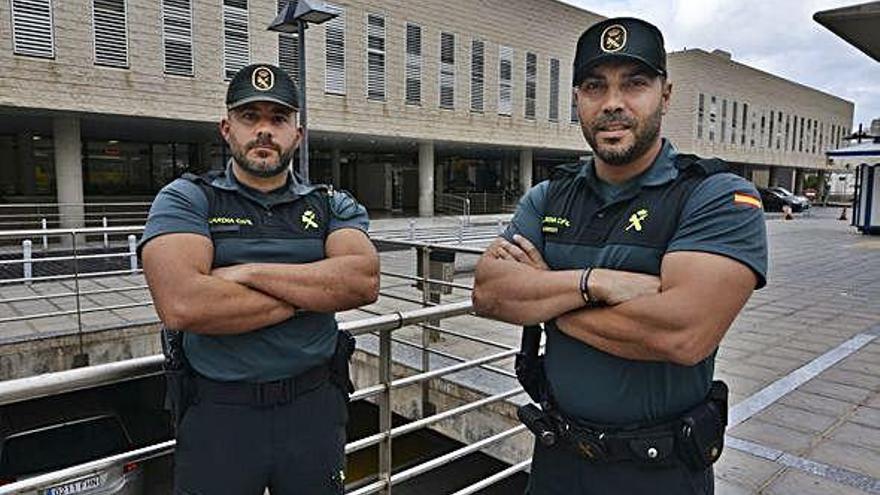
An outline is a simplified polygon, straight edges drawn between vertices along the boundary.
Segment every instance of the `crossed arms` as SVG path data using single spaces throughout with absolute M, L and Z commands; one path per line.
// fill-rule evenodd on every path
M 145 275 L 158 313 L 164 324 L 171 328 L 206 334 L 236 334 L 249 332 L 291 318 L 297 310 L 325 312 L 345 310 L 374 302 L 378 298 L 379 270 L 378 256 L 372 244 L 364 233 L 356 229 L 344 228 L 330 233 L 325 242 L 326 258 L 317 262 L 301 264 L 251 263 L 212 269 L 213 247 L 211 240 L 201 235 L 180 233 L 162 235 L 153 239 L 143 247 L 142 257 Z
M 689 366 L 697 364 L 712 353 L 753 291 L 757 281 L 755 274 L 746 265 L 724 256 L 707 253 L 685 251 L 668 253 L 663 257 L 660 277 L 609 269 L 594 269 L 589 278 L 589 291 L 592 297 L 604 303 L 602 307 L 586 308 L 579 288 L 581 270 L 550 270 L 536 248 L 523 236 L 515 236 L 513 243 L 500 238 L 489 247 L 478 262 L 473 298 L 476 311 L 480 314 L 516 324 L 532 324 L 556 318 L 557 327 L 567 335 L 613 355 L 632 360 L 663 361 Z

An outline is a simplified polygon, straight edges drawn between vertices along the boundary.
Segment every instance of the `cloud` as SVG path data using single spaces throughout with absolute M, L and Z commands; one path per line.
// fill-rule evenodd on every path
M 855 102 L 855 127 L 861 122 L 868 125 L 873 118 L 880 118 L 880 91 L 876 82 L 880 80 L 880 65 L 811 19 L 815 12 L 855 4 L 859 0 L 690 0 L 605 0 L 562 0 L 569 3 L 606 16 L 635 16 L 651 21 L 663 31 L 668 49 L 701 48 L 709 51 L 718 48 L 732 53 L 734 60 L 843 98 Z

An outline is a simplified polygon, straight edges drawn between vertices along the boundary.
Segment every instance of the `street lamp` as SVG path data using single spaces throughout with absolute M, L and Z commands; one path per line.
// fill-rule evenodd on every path
M 305 182 L 309 182 L 309 163 L 308 158 L 309 146 L 307 118 L 306 89 L 306 60 L 305 31 L 309 24 L 320 24 L 328 21 L 338 16 L 337 12 L 330 10 L 321 0 L 290 0 L 284 8 L 268 27 L 268 30 L 288 34 L 297 33 L 298 55 L 300 124 L 303 129 L 303 138 L 300 148 L 300 175 Z

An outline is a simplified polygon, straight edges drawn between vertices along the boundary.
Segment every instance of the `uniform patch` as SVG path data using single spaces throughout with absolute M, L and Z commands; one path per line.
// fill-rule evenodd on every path
M 301 217 L 302 224 L 304 229 L 307 230 L 310 228 L 318 229 L 318 224 L 316 221 L 317 216 L 313 210 L 309 209 L 304 212 Z
M 213 217 L 208 220 L 209 225 L 245 225 L 252 226 L 253 222 L 249 219 L 245 218 L 231 217 Z
M 637 232 L 641 232 L 643 229 L 643 224 L 648 218 L 649 214 L 647 209 L 642 208 L 635 212 L 629 217 L 629 221 L 627 226 L 625 229 L 627 232 L 634 228 Z
M 622 25 L 616 24 L 607 27 L 602 33 L 600 37 L 600 47 L 604 52 L 611 53 L 622 50 L 626 46 L 627 40 L 627 31 Z
M 744 193 L 736 192 L 734 195 L 733 200 L 734 204 L 739 205 L 747 206 L 755 208 L 764 208 L 760 199 L 752 195 Z
M 566 218 L 562 217 L 549 216 L 545 216 L 542 220 L 542 233 L 558 233 L 561 226 L 562 227 L 570 227 L 571 225 L 570 221 Z
M 274 74 L 268 67 L 257 67 L 252 74 L 252 86 L 259 91 L 269 91 L 275 86 Z

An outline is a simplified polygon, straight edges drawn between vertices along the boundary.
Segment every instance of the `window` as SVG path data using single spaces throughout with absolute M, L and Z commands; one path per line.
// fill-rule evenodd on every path
M 755 148 L 756 125 L 757 121 L 757 116 L 755 112 L 752 112 L 751 117 L 750 140 L 750 147 Z
M 440 62 L 440 99 L 439 104 L 441 108 L 454 109 L 455 97 L 455 38 L 454 34 L 448 33 L 441 33 Z
M 372 14 L 368 14 L 367 21 L 367 99 L 374 100 L 385 101 L 385 82 L 386 77 L 385 72 L 385 18 L 379 15 Z
M 776 149 L 779 150 L 783 148 L 781 148 L 782 122 L 782 113 L 780 110 L 777 114 L 777 120 L 776 143 Z
M 533 53 L 527 53 L 525 67 L 525 119 L 535 120 L 536 115 L 536 90 L 537 68 L 537 56 Z
M 784 150 L 788 150 L 789 149 L 790 139 L 790 115 L 786 115 L 785 122 L 785 128 L 784 145 Z
M 422 59 L 422 35 L 421 26 L 407 23 L 406 28 L 406 38 L 405 43 L 406 47 L 405 64 L 405 100 L 407 104 L 416 105 L 421 105 L 421 81 Z
M 814 155 L 817 151 L 817 146 L 818 142 L 817 138 L 818 130 L 818 123 L 816 120 L 812 120 L 813 125 L 812 126 L 811 149 L 811 151 Z
M 164 70 L 166 74 L 189 76 L 194 76 L 193 61 L 192 18 L 191 0 L 162 0 L 162 22 L 163 36 Z
M 726 142 L 727 120 L 727 100 L 723 98 L 722 103 L 721 126 L 721 131 L 720 142 Z
M 471 54 L 471 111 L 482 113 L 484 110 L 484 87 L 485 65 L 485 46 L 483 41 L 479 40 L 473 40 Z
M 248 11 L 247 0 L 223 0 L 224 75 L 227 80 L 232 78 L 239 70 L 249 64 L 249 48 Z
M 697 135 L 698 139 L 703 139 L 704 119 L 704 113 L 705 99 L 704 94 L 700 93 L 698 100 Z
M 550 67 L 549 82 L 550 80 L 549 97 L 548 120 L 551 122 L 558 122 L 559 118 L 559 90 L 560 64 L 558 59 L 550 59 Z
M 762 111 L 760 123 L 760 134 L 758 142 L 760 148 L 763 148 L 765 144 L 766 117 L 766 116 Z
M 715 131 L 717 104 L 717 99 L 715 96 L 711 96 L 710 102 L 709 115 L 709 130 L 708 128 L 709 140 L 710 142 L 714 142 L 715 138 Z
M 278 66 L 282 69 L 299 85 L 299 50 L 298 35 L 294 33 L 279 33 L 278 44 Z M 290 0 L 278 0 L 278 13 L 281 13 L 288 3 L 291 3 Z M 297 0 L 293 0 L 291 8 L 295 8 Z
M 326 55 L 325 60 L 325 93 L 345 95 L 346 91 L 345 56 L 345 14 L 344 9 L 327 4 L 326 7 L 338 13 L 337 17 L 325 23 L 325 51 Z
M 798 146 L 798 150 L 799 152 L 803 152 L 804 146 L 804 118 L 801 118 L 800 121 L 799 141 Z
M 511 47 L 499 46 L 499 87 L 498 114 L 506 116 L 510 116 L 512 112 L 512 70 L 513 50 Z
M 93 28 L 95 64 L 100 65 L 118 67 L 128 67 L 128 48 L 125 0 L 93 0 Z
M 13 50 L 15 54 L 20 55 L 48 58 L 54 58 L 54 30 L 51 0 L 12 0 L 11 4 L 13 39 Z
M 734 101 L 732 104 L 732 118 L 730 138 L 730 143 L 736 145 L 737 114 L 738 116 L 738 102 Z
M 769 119 L 768 126 L 769 124 L 768 132 L 767 147 L 772 149 L 773 145 L 774 129 L 774 120 L 775 118 L 774 111 L 770 110 Z
M 742 110 L 742 125 L 741 142 L 740 144 L 744 146 L 746 142 L 746 135 L 748 131 L 748 103 L 743 103 Z

